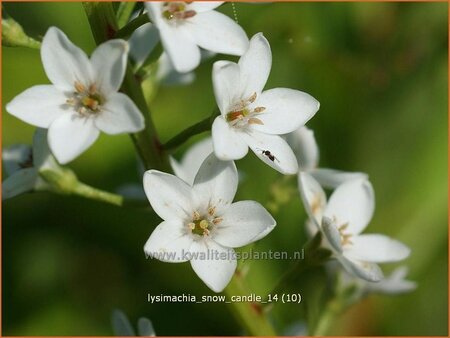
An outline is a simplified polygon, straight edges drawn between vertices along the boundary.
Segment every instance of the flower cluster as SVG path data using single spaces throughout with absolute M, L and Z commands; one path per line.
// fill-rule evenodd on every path
M 309 217 L 307 228 L 311 236 L 322 234 L 322 244 L 344 268 L 350 274 L 371 283 L 383 280 L 383 274 L 377 263 L 394 262 L 405 259 L 411 252 L 405 245 L 384 235 L 362 233 L 373 216 L 375 204 L 374 192 L 366 174 L 318 168 L 319 152 L 313 132 L 304 126 L 319 111 L 320 103 L 309 94 L 295 89 L 279 88 L 265 90 L 272 64 L 272 55 L 269 43 L 262 33 L 257 33 L 249 40 L 244 30 L 230 18 L 214 10 L 223 2 L 146 2 L 144 7 L 151 22 L 135 30 L 129 40 L 111 39 L 98 46 L 90 58 L 70 41 L 64 33 L 55 27 L 49 28 L 42 41 L 41 52 L 42 63 L 51 85 L 38 85 L 25 90 L 6 105 L 6 110 L 19 119 L 40 128 L 36 134 L 33 149 L 18 145 L 2 152 L 6 170 L 10 176 L 3 184 L 3 198 L 12 197 L 23 192 L 44 189 L 47 183 L 39 176 L 43 167 L 59 168 L 57 162 L 65 164 L 75 159 L 95 142 L 101 131 L 108 134 L 137 133 L 145 128 L 145 119 L 136 104 L 121 89 L 130 56 L 136 69 L 142 67 L 159 42 L 165 51 L 158 58 L 157 82 L 178 73 L 177 82 L 190 82 L 191 72 L 201 63 L 202 55 L 227 54 L 241 57 L 237 62 L 220 60 L 213 63 L 212 82 L 216 102 L 220 112 L 211 125 L 211 136 L 190 150 L 181 162 L 169 158 L 176 176 L 154 169 L 145 172 L 143 182 L 145 193 L 155 213 L 163 220 L 150 235 L 144 247 L 145 255 L 167 262 L 190 262 L 194 271 L 210 289 L 219 293 L 227 286 L 237 268 L 233 250 L 264 238 L 276 227 L 276 221 L 262 205 L 254 201 L 233 202 L 238 188 L 238 172 L 234 161 L 246 157 L 249 147 L 261 161 L 282 174 L 298 176 L 300 194 Z M 405 273 L 402 269 L 376 287 L 370 284 L 364 290 L 405 291 L 414 287 L 403 280 Z M 328 199 L 324 189 L 334 189 Z

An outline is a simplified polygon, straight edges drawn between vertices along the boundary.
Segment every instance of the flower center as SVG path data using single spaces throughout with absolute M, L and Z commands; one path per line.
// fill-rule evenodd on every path
M 77 81 L 74 85 L 75 90 L 72 96 L 65 102 L 73 107 L 79 114 L 83 116 L 87 116 L 94 115 L 100 112 L 100 106 L 104 103 L 104 99 L 102 95 L 97 91 L 95 83 L 87 87 Z
M 215 225 L 219 224 L 222 220 L 222 218 L 216 217 L 215 212 L 215 207 L 209 207 L 207 215 L 203 216 L 197 211 L 195 211 L 192 218 L 192 222 L 188 223 L 188 227 L 193 234 L 200 236 L 209 236 L 211 231 Z
M 341 238 L 341 242 L 342 246 L 349 245 L 353 244 L 351 240 L 352 234 L 346 233 L 346 229 L 348 228 L 349 223 L 347 222 L 337 227 L 338 230 Z
M 190 2 L 164 2 L 162 9 L 162 17 L 169 21 L 172 20 L 179 20 L 191 18 L 197 14 L 196 11 L 192 10 L 186 10 L 186 4 Z
M 264 124 L 257 116 L 263 112 L 267 108 L 263 107 L 259 107 L 251 108 L 251 105 L 256 101 L 257 95 L 255 92 L 253 95 L 246 99 L 239 102 L 232 107 L 231 111 L 226 114 L 226 121 L 232 126 L 238 128 L 243 128 L 249 126 L 247 125 L 256 124 L 262 125 Z

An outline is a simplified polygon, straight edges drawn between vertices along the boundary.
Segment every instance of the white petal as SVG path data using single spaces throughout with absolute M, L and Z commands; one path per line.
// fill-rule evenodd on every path
M 239 60 L 239 65 L 241 73 L 241 89 L 245 97 L 247 98 L 251 96 L 255 93 L 259 96 L 263 89 L 267 81 L 271 69 L 272 57 L 269 43 L 262 33 L 258 33 L 251 38 L 249 48 Z
M 190 35 L 186 33 L 182 26 L 168 24 L 162 15 L 162 10 L 163 2 L 154 2 L 150 1 L 144 3 L 151 20 L 158 28 L 162 44 L 172 63 L 177 71 L 183 73 L 188 72 L 196 68 L 200 62 L 200 51 L 198 46 L 193 41 Z
M 313 238 L 317 233 L 319 230 L 319 229 L 315 221 L 314 221 L 309 218 L 305 221 L 305 231 L 309 239 Z
M 337 256 L 338 259 L 346 270 L 346 271 L 355 276 L 371 282 L 377 282 L 383 279 L 383 273 L 379 266 L 375 263 L 363 262 L 355 260 L 351 260 L 343 256 Z
M 260 239 L 272 231 L 276 225 L 276 221 L 262 205 L 254 201 L 242 201 L 231 204 L 222 216 L 223 220 L 218 224 L 213 237 L 215 241 L 224 246 L 229 247 L 241 247 Z
M 387 277 L 379 282 L 375 283 L 367 283 L 366 288 L 371 292 L 376 292 L 390 295 L 404 293 L 412 291 L 417 288 L 417 283 L 405 279 L 409 269 L 405 266 L 401 266 L 396 269 Z
M 223 117 L 219 115 L 215 120 L 212 126 L 212 135 L 214 151 L 217 157 L 222 160 L 235 160 L 243 158 L 247 154 L 248 150 L 248 145 L 244 140 L 242 136 L 243 134 L 228 125 L 228 123 L 224 121 Z
M 32 154 L 32 149 L 29 145 L 19 144 L 18 145 L 14 145 L 4 148 L 2 152 L 3 168 L 7 174 L 9 176 L 18 171 L 22 169 L 21 165 L 27 162 L 30 158 Z
M 122 93 L 114 93 L 108 97 L 107 102 L 102 106 L 101 111 L 95 120 L 96 127 L 108 134 L 133 133 L 142 130 L 145 126 L 143 115 L 132 100 L 126 95 Z
M 350 242 L 354 243 L 345 251 L 347 256 L 360 260 L 377 263 L 390 262 L 394 262 L 402 260 L 408 257 L 410 253 L 410 249 L 402 243 L 383 235 L 375 234 L 365 234 L 352 237 Z
M 187 10 L 193 10 L 199 13 L 205 12 L 213 10 L 223 4 L 223 1 L 196 1 L 189 4 L 187 4 Z
M 191 186 L 194 181 L 195 176 L 204 160 L 213 152 L 212 138 L 208 137 L 198 142 L 188 149 L 184 155 L 180 163 L 171 157 L 169 157 L 172 168 L 174 171 L 175 175 L 182 179 Z
M 298 165 L 297 160 L 293 152 L 285 140 L 281 136 L 275 135 L 270 135 L 254 131 L 249 134 L 244 134 L 244 139 L 252 150 L 260 159 L 271 167 L 283 174 L 296 174 L 298 171 Z M 263 153 L 269 151 L 272 157 L 273 155 L 273 160 L 266 154 Z
M 85 53 L 79 48 L 72 43 L 62 31 L 55 27 L 50 27 L 44 36 L 41 48 L 41 56 L 43 65 L 47 76 L 54 85 L 63 90 L 69 91 L 73 91 L 75 81 L 77 81 L 87 86 L 92 83 L 93 77 L 91 64 Z
M 176 222 L 172 221 L 168 222 L 164 221 L 157 226 L 147 241 L 144 247 L 144 251 L 147 256 L 166 262 L 170 262 L 175 263 L 188 261 L 186 254 L 188 253 L 193 241 L 192 237 L 187 232 L 187 228 L 180 222 Z
M 183 181 L 175 176 L 155 170 L 149 170 L 144 175 L 144 189 L 151 205 L 155 212 L 165 221 L 173 221 L 177 222 L 192 219 L 193 209 L 191 205 L 191 187 L 189 186 Z
M 343 224 L 348 223 L 347 231 L 351 234 L 358 234 L 365 229 L 372 217 L 375 206 L 375 201 L 373 188 L 369 181 L 362 179 L 358 179 L 356 180 L 348 181 L 338 187 L 331 195 L 326 208 L 324 215 L 332 219 L 336 219 L 336 223 L 340 225 Z
M 48 140 L 48 134 L 47 130 L 38 128 L 35 132 L 33 138 L 33 164 L 35 168 L 39 170 L 44 167 L 54 165 L 54 160 L 52 157 L 51 152 L 49 148 L 47 138 Z
M 248 37 L 243 29 L 234 20 L 223 14 L 215 11 L 210 11 L 203 13 L 199 13 L 185 22 L 186 28 L 194 40 L 196 44 L 202 48 L 218 53 L 234 55 L 241 55 L 247 50 L 249 43 Z
M 308 214 L 311 220 L 313 220 L 317 228 L 319 228 L 322 221 L 322 214 L 325 209 L 327 201 L 325 192 L 320 185 L 313 177 L 306 173 L 300 172 L 298 177 L 298 181 L 299 189 L 303 203 Z
M 158 60 L 158 64 L 156 76 L 159 81 L 163 84 L 167 86 L 178 85 L 186 85 L 192 83 L 195 79 L 195 72 L 181 73 L 177 72 L 167 54 L 167 53 L 163 52 Z
M 360 172 L 347 172 L 338 170 L 323 168 L 317 168 L 310 171 L 310 174 L 325 188 L 335 189 L 340 185 L 348 181 L 359 179 L 363 179 L 368 180 L 368 175 L 364 173 Z
M 318 110 L 320 105 L 318 101 L 308 94 L 297 90 L 282 88 L 276 88 L 263 92 L 255 105 L 266 108 L 258 117 L 264 124 L 253 124 L 252 128 L 259 131 L 271 134 L 284 134 L 292 132 L 303 125 L 311 119 Z
M 325 237 L 333 249 L 340 254 L 344 251 L 343 250 L 341 242 L 341 236 L 339 231 L 337 228 L 336 224 L 333 223 L 332 220 L 326 217 L 323 217 L 322 222 L 322 229 L 325 236 Z
M 117 92 L 121 86 L 126 70 L 129 47 L 126 41 L 119 39 L 110 40 L 98 46 L 93 53 L 91 57 L 91 62 L 93 70 L 95 73 L 95 83 L 98 89 L 103 95 L 108 96 L 109 93 Z
M 130 56 L 134 61 L 137 67 L 139 67 L 144 63 L 159 41 L 159 33 L 157 27 L 151 23 L 146 23 L 135 30 L 132 34 L 129 40 Z
M 55 156 L 59 163 L 65 164 L 73 160 L 91 146 L 95 142 L 99 135 L 99 131 L 95 126 L 92 118 L 85 118 L 75 114 L 74 115 L 66 114 L 53 122 L 50 126 L 48 132 L 48 142 L 54 156 Z
M 211 240 L 207 241 L 199 240 L 201 241 L 194 242 L 190 249 L 192 255 L 191 264 L 192 268 L 202 281 L 211 289 L 215 292 L 221 292 L 227 286 L 233 275 L 237 265 L 235 254 L 233 249 L 223 247 Z
M 2 182 L 2 201 L 16 196 L 23 193 L 33 190 L 38 176 L 37 172 L 35 168 L 25 168 L 14 173 Z
M 165 22 L 164 21 L 162 14 L 162 10 L 163 2 L 155 1 L 146 1 L 148 2 L 144 2 L 144 6 L 147 10 L 151 22 L 158 26 L 161 22 Z
M 212 76 L 214 91 L 216 102 L 223 116 L 225 116 L 233 108 L 231 107 L 242 100 L 242 93 L 239 86 L 240 74 L 239 66 L 235 63 L 228 61 L 218 61 L 214 63 Z
M 44 128 L 48 128 L 53 121 L 59 117 L 70 111 L 66 103 L 67 98 L 62 91 L 58 90 L 54 85 L 37 85 L 26 90 L 17 96 L 10 102 L 6 105 L 6 109 L 9 113 L 25 122 L 38 127 Z
M 199 171 L 195 177 L 192 192 L 196 204 L 195 209 L 201 213 L 206 212 L 209 207 L 214 207 L 219 215 L 225 211 L 232 202 L 237 190 L 238 182 L 238 175 L 236 167 L 233 161 L 221 161 L 214 154 L 210 154 L 201 165 Z
M 160 34 L 162 44 L 176 70 L 181 73 L 185 73 L 193 70 L 200 64 L 201 56 L 199 47 L 195 43 L 190 35 L 186 31 L 183 26 L 175 26 L 169 25 L 163 21 L 160 21 L 159 25 L 157 24 Z
M 304 126 L 302 126 L 296 130 L 286 136 L 286 139 L 289 145 L 290 145 L 296 156 L 299 164 L 300 169 L 304 171 L 309 171 L 317 167 L 319 162 L 319 148 L 318 146 L 312 130 Z

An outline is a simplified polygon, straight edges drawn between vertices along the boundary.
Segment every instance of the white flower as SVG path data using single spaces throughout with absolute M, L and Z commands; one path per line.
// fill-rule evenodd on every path
M 276 223 L 272 217 L 259 203 L 252 201 L 243 201 L 232 203 L 237 189 L 238 181 L 237 169 L 233 161 L 220 161 L 212 153 L 202 164 L 196 176 L 192 186 L 175 176 L 154 170 L 147 171 L 144 177 L 144 188 L 151 205 L 156 213 L 164 220 L 153 232 L 145 245 L 144 250 L 146 254 L 163 261 L 172 262 L 181 262 L 190 261 L 192 267 L 196 273 L 206 284 L 210 288 L 216 292 L 222 291 L 230 280 L 236 268 L 236 258 L 233 248 L 244 246 L 266 235 L 275 227 Z
M 14 145 L 10 147 L 6 147 L 2 152 L 3 167 L 8 176 L 2 183 L 2 199 L 5 200 L 26 192 L 38 190 L 44 190 L 48 188 L 48 184 L 43 179 L 39 177 L 39 170 L 46 168 L 58 169 L 58 165 L 52 156 L 48 147 L 47 143 L 45 130 L 41 129 L 37 129 L 33 138 L 33 147 L 26 145 Z
M 203 162 L 213 151 L 212 139 L 208 137 L 196 143 L 191 147 L 187 150 L 180 162 L 170 156 L 170 163 L 175 175 L 183 180 L 191 186 L 194 182 L 195 177 L 200 167 Z
M 374 210 L 375 204 L 373 188 L 368 180 L 358 179 L 348 181 L 339 186 L 331 195 L 328 201 L 324 192 L 320 185 L 313 177 L 306 173 L 299 173 L 299 187 L 304 204 L 310 218 L 324 235 L 326 245 L 349 273 L 369 281 L 380 281 L 383 277 L 382 271 L 376 263 L 401 261 L 410 255 L 410 249 L 400 242 L 379 234 L 361 234 L 371 220 Z
M 216 7 L 220 6 L 223 2 L 208 1 L 192 2 L 172 1 L 174 2 L 146 2 L 145 5 L 152 23 L 156 25 L 159 31 L 162 44 L 172 63 L 177 71 L 182 73 L 191 71 L 199 65 L 201 57 L 199 47 L 217 53 L 236 55 L 242 55 L 248 47 L 248 39 L 243 29 L 231 19 L 225 15 L 214 10 Z
M 322 187 L 334 189 L 346 181 L 352 180 L 357 178 L 368 179 L 367 174 L 360 172 L 346 172 L 338 170 L 325 168 L 318 168 L 319 160 L 319 148 L 314 136 L 314 132 L 305 126 L 304 125 L 286 136 L 286 140 L 296 155 L 299 167 L 301 171 L 306 172 L 313 176 L 321 185 Z
M 216 101 L 221 113 L 215 120 L 212 127 L 212 133 L 215 155 L 222 160 L 234 160 L 242 158 L 247 154 L 249 146 L 260 159 L 273 168 L 284 174 L 296 174 L 298 170 L 297 160 L 292 150 L 284 139 L 279 135 L 290 133 L 306 123 L 319 110 L 319 103 L 308 94 L 295 90 L 283 88 L 271 89 L 263 92 L 271 67 L 272 58 L 269 43 L 260 32 L 251 39 L 249 49 L 240 59 L 238 64 L 227 61 L 219 61 L 214 64 L 213 73 L 213 82 Z
M 94 143 L 101 131 L 110 134 L 129 133 L 138 131 L 144 128 L 144 121 L 142 115 L 131 99 L 123 93 L 118 92 L 124 76 L 127 62 L 128 46 L 124 40 L 111 40 L 99 46 L 89 59 L 83 51 L 71 43 L 63 32 L 52 26 L 47 32 L 42 42 L 41 53 L 42 62 L 46 73 L 53 85 L 40 85 L 32 87 L 15 97 L 6 107 L 8 112 L 30 124 L 43 128 L 48 128 L 48 142 L 51 150 L 59 162 L 64 164 L 74 159 Z

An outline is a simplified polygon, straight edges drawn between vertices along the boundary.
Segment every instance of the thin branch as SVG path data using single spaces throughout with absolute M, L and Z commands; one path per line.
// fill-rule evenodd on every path
M 175 149 L 186 142 L 190 138 L 196 135 L 207 131 L 211 129 L 212 124 L 214 120 L 219 113 L 218 109 L 216 109 L 211 116 L 210 116 L 187 128 L 175 136 L 163 145 L 163 149 L 167 151 L 171 151 Z
M 143 13 L 131 21 L 122 28 L 117 31 L 115 35 L 115 38 L 125 38 L 130 36 L 136 29 L 145 24 L 149 22 L 150 22 L 148 15 L 145 13 Z

